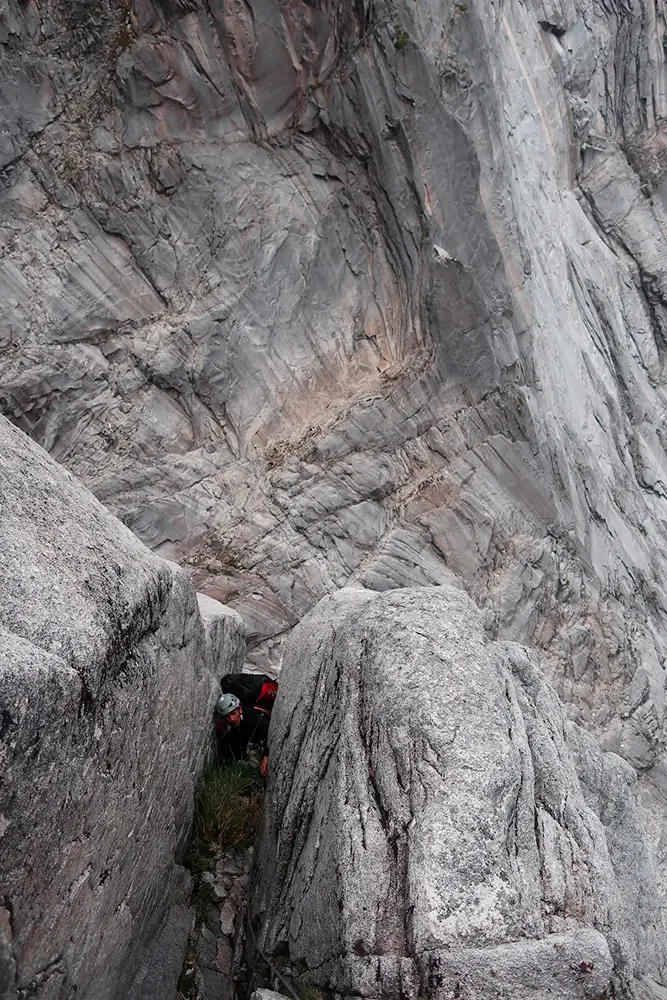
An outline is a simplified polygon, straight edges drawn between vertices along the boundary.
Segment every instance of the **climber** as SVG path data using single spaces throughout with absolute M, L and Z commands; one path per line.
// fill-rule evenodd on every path
M 238 760 L 247 757 L 248 747 L 258 747 L 262 753 L 260 768 L 262 776 L 266 777 L 268 766 L 268 736 L 271 712 L 277 691 L 277 683 L 264 675 L 240 674 L 228 674 L 220 680 L 222 693 L 216 705 L 216 738 L 219 760 L 228 759 Z

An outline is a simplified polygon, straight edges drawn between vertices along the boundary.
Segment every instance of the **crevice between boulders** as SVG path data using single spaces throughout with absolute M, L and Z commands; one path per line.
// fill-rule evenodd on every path
M 228 852 L 214 850 L 209 867 L 198 877 L 193 898 L 195 918 L 188 942 L 178 985 L 177 997 L 187 1000 L 232 1000 L 243 980 L 242 956 L 245 940 L 246 895 L 252 862 L 252 847 Z

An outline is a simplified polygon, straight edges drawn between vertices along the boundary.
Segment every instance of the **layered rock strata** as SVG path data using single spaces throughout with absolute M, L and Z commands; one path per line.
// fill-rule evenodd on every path
M 656 884 L 655 860 L 639 812 L 636 774 L 618 755 L 601 752 L 593 738 L 572 722 L 539 668 L 535 653 L 517 644 L 488 641 L 477 609 L 461 591 L 445 588 L 394 591 L 384 595 L 346 589 L 321 602 L 292 633 L 272 722 L 270 778 L 249 913 L 263 952 L 306 964 L 314 983 L 344 996 L 488 1000 L 662 997 L 667 986 L 667 941 Z
M 257 665 L 279 668 L 285 634 L 321 597 L 351 582 L 377 589 L 456 582 L 474 596 L 495 636 L 540 647 L 543 666 L 571 714 L 639 770 L 646 821 L 659 856 L 661 884 L 667 885 L 666 679 L 667 631 L 665 363 L 666 31 L 663 7 L 643 0 L 250 0 L 3 1 L 0 5 L 1 182 L 0 187 L 0 404 L 4 412 L 72 470 L 151 547 L 188 565 L 199 584 L 243 613 Z
M 187 916 L 180 907 L 188 898 L 189 878 L 178 863 L 186 846 L 191 820 L 194 785 L 210 735 L 211 714 L 216 692 L 215 674 L 243 662 L 244 628 L 237 615 L 206 599 L 203 619 L 184 571 L 152 554 L 67 472 L 2 417 L 0 421 L 0 709 L 0 992 L 3 999 L 104 1000 L 125 996 L 172 907 L 171 924 L 187 940 Z
M 67 465 L 150 546 L 188 563 L 208 593 L 229 599 L 245 616 L 257 664 L 279 666 L 283 636 L 323 595 L 355 580 L 373 589 L 457 582 L 487 608 L 499 636 L 538 645 L 561 696 L 650 778 L 652 808 L 664 811 L 665 599 L 664 305 L 665 31 L 663 12 L 642 0 L 435 0 L 394 3 L 148 0 L 115 4 L 5 0 L 0 12 L 0 91 L 3 96 L 0 297 L 3 312 L 0 396 L 3 411 Z

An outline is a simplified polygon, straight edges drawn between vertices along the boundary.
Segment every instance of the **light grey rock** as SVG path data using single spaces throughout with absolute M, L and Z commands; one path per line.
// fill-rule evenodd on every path
M 176 861 L 183 856 L 191 822 L 194 787 L 210 736 L 210 720 L 217 689 L 216 675 L 237 660 L 243 631 L 234 616 L 206 601 L 206 623 L 199 614 L 195 593 L 182 570 L 152 554 L 67 472 L 4 418 L 0 418 L 0 763 L 0 868 L 3 898 L 0 910 L 0 977 L 5 995 L 55 999 L 156 996 L 175 988 L 190 915 L 185 908 L 191 881 Z M 134 994 L 129 987 L 139 974 Z
M 127 1000 L 163 1000 L 178 982 L 181 972 L 190 934 L 193 928 L 194 918 L 193 912 L 188 906 L 178 905 L 171 907 L 162 930 L 152 943 L 148 953 L 142 962 L 142 966 L 127 994 Z
M 526 941 L 476 949 L 466 948 L 450 948 L 429 954 L 426 963 L 429 993 L 441 1000 L 455 1000 L 461 996 L 475 1000 L 513 1000 L 518 996 L 530 1000 L 542 1000 L 545 996 L 568 1000 L 576 998 L 595 1000 L 608 995 L 612 963 L 607 943 L 601 934 L 590 929 L 552 935 L 539 941 Z
M 285 1000 L 285 996 L 272 990 L 264 989 L 257 989 L 251 995 L 250 1000 Z
M 663 277 L 664 65 L 660 23 L 636 1 L 619 9 L 592 3 L 440 3 L 361 6 L 253 1 L 248 9 L 137 3 L 132 10 L 11 3 L 1 12 L 11 93 L 7 134 L 18 151 L 2 189 L 2 407 L 9 416 L 79 475 L 150 547 L 190 564 L 198 586 L 233 603 L 248 624 L 251 664 L 274 672 L 281 665 L 282 637 L 322 596 L 352 582 L 377 588 L 457 582 L 486 606 L 500 636 L 538 644 L 563 699 L 644 772 L 661 756 L 664 725 L 664 500 Z M 646 700 L 627 713 L 619 708 L 637 671 L 649 679 Z M 410 40 L 395 49 L 397 22 Z
M 233 993 L 233 983 L 230 975 L 232 955 L 232 949 L 227 939 L 217 936 L 204 925 L 200 932 L 198 942 L 198 958 L 197 981 L 198 994 L 201 1000 L 231 1000 Z
M 225 936 L 229 937 L 233 936 L 235 927 L 235 920 L 237 913 L 237 907 L 233 900 L 227 899 L 224 903 L 220 912 L 220 916 L 219 921 L 221 933 Z
M 205 627 L 207 661 L 214 675 L 224 672 L 241 672 L 243 665 L 246 641 L 246 629 L 242 617 L 237 613 L 223 606 L 217 601 L 198 592 L 197 599 L 199 612 Z
M 661 5 L 598 0 L 335 0 L 249 0 L 244 4 L 134 0 L 133 5 L 7 0 L 0 9 L 0 163 L 0 409 L 80 477 L 149 547 L 187 567 L 198 589 L 233 606 L 247 622 L 249 665 L 274 674 L 280 669 L 287 633 L 323 597 L 348 584 L 385 589 L 455 583 L 475 597 L 494 636 L 540 647 L 543 666 L 571 714 L 640 771 L 644 815 L 660 860 L 659 879 L 667 899 L 667 782 L 665 778 L 667 623 L 667 476 L 665 403 L 667 167 L 665 27 Z
M 316 984 L 344 995 L 485 999 L 554 996 L 566 1000 L 640 996 L 643 979 L 665 982 L 667 943 L 656 882 L 655 858 L 640 815 L 636 774 L 618 755 L 602 753 L 591 736 L 572 722 L 537 666 L 536 655 L 518 644 L 488 641 L 477 609 L 461 591 L 445 588 L 397 590 L 383 594 L 346 589 L 320 603 L 291 634 L 270 733 L 271 768 L 249 911 L 263 952 L 305 962 Z
M 16 995 L 15 988 L 16 964 L 12 949 L 12 941 L 13 935 L 12 931 L 11 914 L 9 910 L 4 904 L 4 898 L 0 896 L 0 996 L 5 1000 L 14 1000 Z

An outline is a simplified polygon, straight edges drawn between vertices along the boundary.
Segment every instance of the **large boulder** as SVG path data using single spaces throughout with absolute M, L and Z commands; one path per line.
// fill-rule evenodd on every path
M 153 555 L 70 475 L 20 432 L 0 417 L 0 885 L 0 995 L 64 1000 L 75 995 L 82 1000 L 124 997 L 153 937 L 158 935 L 171 907 L 178 907 L 188 893 L 187 875 L 177 862 L 185 848 L 191 821 L 194 786 L 209 736 L 216 674 L 239 666 L 245 637 L 240 619 L 217 603 L 205 600 L 202 619 L 194 592 L 183 571 Z
M 571 722 L 528 648 L 487 640 L 478 610 L 461 591 L 445 587 L 385 593 L 345 590 L 321 602 L 292 633 L 272 722 L 270 783 L 260 839 L 250 916 L 260 949 L 267 956 L 287 953 L 294 964 L 305 962 L 315 983 L 344 995 L 479 1000 L 529 1000 L 656 996 L 665 977 L 667 950 L 653 862 L 638 811 L 636 774 L 619 756 L 602 752 L 588 734 Z

